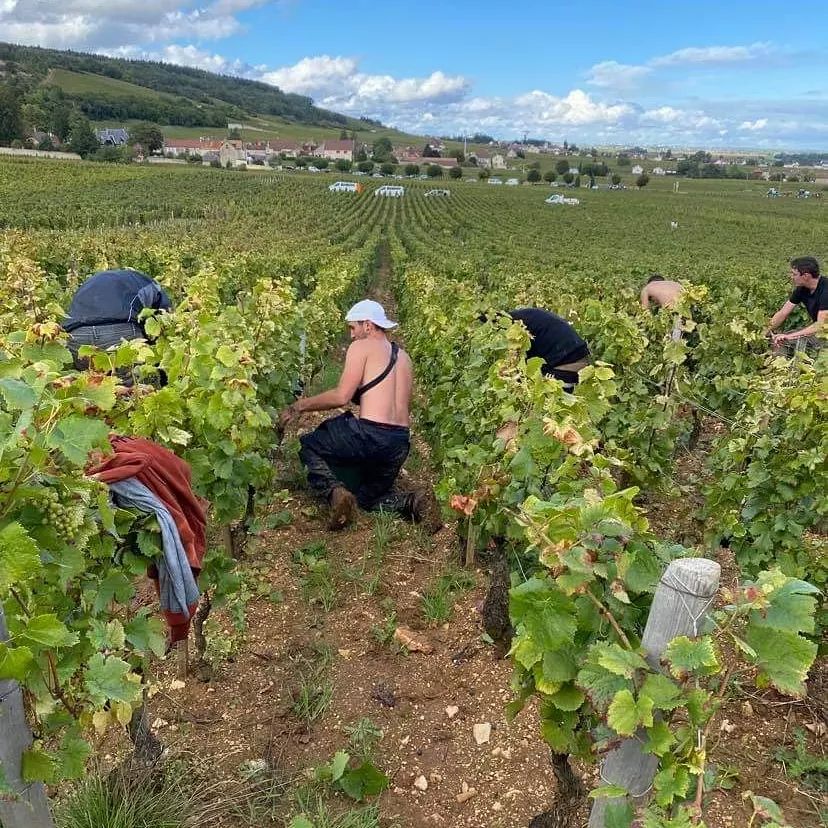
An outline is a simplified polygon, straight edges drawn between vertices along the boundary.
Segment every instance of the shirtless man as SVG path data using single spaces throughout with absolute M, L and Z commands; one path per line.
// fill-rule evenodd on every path
M 640 294 L 641 305 L 645 310 L 650 308 L 651 302 L 659 308 L 673 308 L 678 301 L 683 289 L 680 283 L 665 279 L 659 274 L 652 274 Z
M 354 519 L 357 509 L 394 511 L 414 521 L 423 520 L 436 504 L 425 494 L 395 492 L 393 485 L 409 452 L 409 413 L 412 388 L 412 363 L 407 353 L 388 339 L 387 331 L 395 327 L 380 304 L 371 300 L 364 300 L 351 307 L 346 316 L 352 342 L 348 349 L 342 374 L 336 387 L 310 397 L 301 397 L 280 414 L 282 428 L 304 412 L 329 410 L 346 406 L 350 402 L 360 407 L 357 418 L 349 411 L 325 420 L 317 429 L 300 437 L 300 459 L 307 469 L 310 487 L 331 506 L 329 529 L 342 529 Z M 335 470 L 349 481 L 344 483 Z

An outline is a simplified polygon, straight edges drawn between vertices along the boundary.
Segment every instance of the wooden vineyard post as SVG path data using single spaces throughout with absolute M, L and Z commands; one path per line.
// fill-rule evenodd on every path
M 54 828 L 48 801 L 43 783 L 25 783 L 22 778 L 22 754 L 32 744 L 32 735 L 25 718 L 22 691 L 18 683 L 12 680 L 0 680 L 0 769 L 6 785 L 11 789 L 13 798 L 6 798 L 0 790 L 0 824 L 5 828 Z M 2 604 L 0 602 L 0 641 L 9 640 Z
M 660 669 L 660 659 L 668 644 L 675 638 L 682 635 L 697 637 L 701 621 L 710 607 L 718 589 L 721 569 L 718 563 L 704 558 L 686 558 L 671 562 L 665 571 L 655 593 L 642 640 L 648 663 L 655 669 Z M 658 756 L 643 753 L 642 746 L 646 740 L 642 730 L 633 738 L 624 740 L 619 747 L 609 752 L 603 760 L 601 768 L 601 784 L 618 785 L 629 791 L 634 805 L 642 803 L 651 789 L 658 763 Z M 589 828 L 605 828 L 605 816 L 607 807 L 612 804 L 623 804 L 624 798 L 602 798 L 595 800 L 588 824 Z

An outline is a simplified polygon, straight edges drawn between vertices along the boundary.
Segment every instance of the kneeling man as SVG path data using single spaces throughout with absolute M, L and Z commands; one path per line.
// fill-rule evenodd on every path
M 380 304 L 371 300 L 363 300 L 352 307 L 346 315 L 352 341 L 347 351 L 343 372 L 335 388 L 310 397 L 300 397 L 279 416 L 283 427 L 303 412 L 331 410 L 352 403 L 359 406 L 358 416 L 346 412 L 325 420 L 317 429 L 300 437 L 300 459 L 307 469 L 310 487 L 331 505 L 329 529 L 341 529 L 354 519 L 357 508 L 393 511 L 415 521 L 422 520 L 431 499 L 420 493 L 394 491 L 393 485 L 410 449 L 409 415 L 412 386 L 412 364 L 408 354 L 388 338 L 387 331 L 395 327 Z

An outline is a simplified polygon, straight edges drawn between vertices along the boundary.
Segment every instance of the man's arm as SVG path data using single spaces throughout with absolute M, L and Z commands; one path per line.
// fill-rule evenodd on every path
M 793 303 L 787 300 L 780 309 L 772 317 L 769 323 L 769 330 L 772 331 L 779 327 L 784 322 L 797 306 Z
M 642 289 L 640 293 L 640 301 L 642 308 L 646 310 L 649 309 L 650 302 L 650 298 L 649 285 L 645 285 Z
M 342 374 L 336 387 L 310 397 L 301 397 L 280 414 L 280 421 L 283 425 L 295 416 L 304 412 L 313 411 L 322 411 L 344 406 L 349 402 L 360 383 L 363 376 L 366 357 L 366 353 L 362 343 L 356 342 L 349 345 Z
M 815 334 L 825 329 L 828 324 L 828 310 L 820 310 L 817 316 L 817 320 L 805 328 L 795 331 L 782 334 L 778 334 L 774 336 L 774 343 L 794 340 Z

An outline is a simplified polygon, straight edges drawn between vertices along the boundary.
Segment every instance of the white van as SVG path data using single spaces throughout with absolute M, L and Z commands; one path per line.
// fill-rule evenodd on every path
M 375 196 L 396 197 L 403 197 L 405 190 L 404 186 L 394 185 L 383 185 L 376 190 L 374 194 Z
M 339 181 L 330 184 L 328 188 L 330 192 L 358 192 L 358 187 L 357 182 Z

